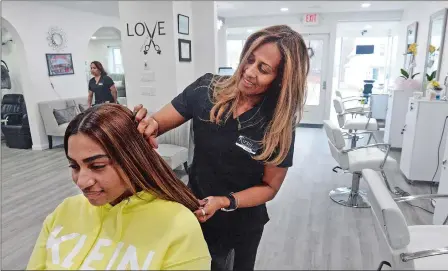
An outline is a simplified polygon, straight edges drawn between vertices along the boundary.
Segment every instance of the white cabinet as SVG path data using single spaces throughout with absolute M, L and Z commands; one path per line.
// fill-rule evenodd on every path
M 386 114 L 388 105 L 388 101 L 389 95 L 384 93 L 379 94 L 373 93 L 370 97 L 370 105 L 372 114 L 372 118 L 379 119 L 383 120 L 386 119 Z
M 385 126 L 384 138 L 384 142 L 390 144 L 392 148 L 402 148 L 403 136 L 402 132 L 405 124 L 406 116 L 408 109 L 409 98 L 413 97 L 413 91 L 405 90 L 391 90 L 388 100 L 388 107 Z
M 433 224 L 438 225 L 443 225 L 448 217 L 448 198 L 440 198 L 436 199 L 436 203 L 435 208 L 433 219 Z M 445 148 L 444 155 L 442 156 L 441 171 L 439 185 L 438 190 L 438 194 L 448 194 L 448 162 L 447 164 L 448 158 L 448 148 Z M 445 146 L 446 144 L 448 142 L 445 142 Z
M 407 111 L 404 131 L 401 157 L 400 164 L 400 169 L 407 179 L 414 181 L 431 181 L 438 182 L 440 177 L 442 159 L 445 148 L 445 142 L 448 132 L 448 128 L 443 128 L 448 125 L 448 102 L 442 101 L 416 100 L 410 97 Z

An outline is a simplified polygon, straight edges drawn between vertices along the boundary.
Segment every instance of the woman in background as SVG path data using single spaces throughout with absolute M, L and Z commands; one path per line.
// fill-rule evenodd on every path
M 123 106 L 115 104 L 106 104 L 102 106 L 92 107 L 80 114 L 70 122 L 65 134 L 64 143 L 65 151 L 72 173 L 73 180 L 83 194 L 67 198 L 45 220 L 27 268 L 31 270 L 53 269 L 92 270 L 165 270 L 171 269 L 190 270 L 210 270 L 211 258 L 199 224 L 193 212 L 199 208 L 198 201 L 183 182 L 177 179 L 173 171 L 139 133 L 131 111 Z
M 88 104 L 90 108 L 92 105 L 92 100 L 94 94 L 95 96 L 95 105 L 106 103 L 117 103 L 117 90 L 115 86 L 114 81 L 109 77 L 104 69 L 102 64 L 98 61 L 93 61 L 90 66 L 91 72 L 93 76 L 89 82 Z

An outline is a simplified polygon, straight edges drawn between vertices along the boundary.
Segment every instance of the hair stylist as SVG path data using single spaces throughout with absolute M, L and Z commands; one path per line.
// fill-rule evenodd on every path
M 258 246 L 261 239 L 264 226 L 269 220 L 265 203 L 273 199 L 279 190 L 285 178 L 288 167 L 292 166 L 295 134 L 294 130 L 296 117 L 300 119 L 303 107 L 309 63 L 307 48 L 301 35 L 284 25 L 279 25 L 266 28 L 254 33 L 248 38 L 241 55 L 239 66 L 234 75 L 228 78 L 207 74 L 199 78 L 168 104 L 152 116 L 147 115 L 147 110 L 140 105 L 134 108 L 137 112 L 136 119 L 140 121 L 138 128 L 153 146 L 157 147 L 156 137 L 192 119 L 195 145 L 193 162 L 189 171 L 189 185 L 201 204 L 200 209 L 195 212 L 200 222 L 211 253 L 213 258 L 219 251 L 235 250 L 234 270 L 253 270 Z
M 91 73 L 93 76 L 89 82 L 88 106 L 91 107 L 92 105 L 92 98 L 95 93 L 95 105 L 109 102 L 110 103 L 117 103 L 117 90 L 113 81 L 107 74 L 102 65 L 99 61 L 93 61 L 90 66 Z

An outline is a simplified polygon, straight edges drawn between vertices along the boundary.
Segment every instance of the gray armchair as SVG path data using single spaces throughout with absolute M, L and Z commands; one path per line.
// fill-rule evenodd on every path
M 165 133 L 161 135 L 157 138 L 158 146 L 156 150 L 159 154 L 169 165 L 173 170 L 182 165 L 187 173 L 188 173 L 189 148 L 190 144 L 190 120 L 180 126 Z

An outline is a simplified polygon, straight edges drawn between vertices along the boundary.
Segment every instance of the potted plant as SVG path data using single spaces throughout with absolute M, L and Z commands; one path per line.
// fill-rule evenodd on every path
M 410 59 L 409 64 L 407 68 L 407 70 L 403 69 L 400 69 L 400 71 L 401 75 L 396 79 L 395 84 L 395 88 L 397 89 L 412 90 L 417 90 L 420 88 L 420 84 L 418 81 L 414 79 L 419 73 L 412 73 L 413 68 L 416 66 L 415 61 L 415 57 L 417 54 L 417 43 L 413 43 L 409 45 L 407 52 L 405 55 L 410 55 Z
M 430 100 L 437 99 L 435 100 L 440 100 L 443 88 L 441 87 L 439 82 L 434 79 L 429 82 L 427 87 L 427 91 L 429 91 L 429 98 Z

